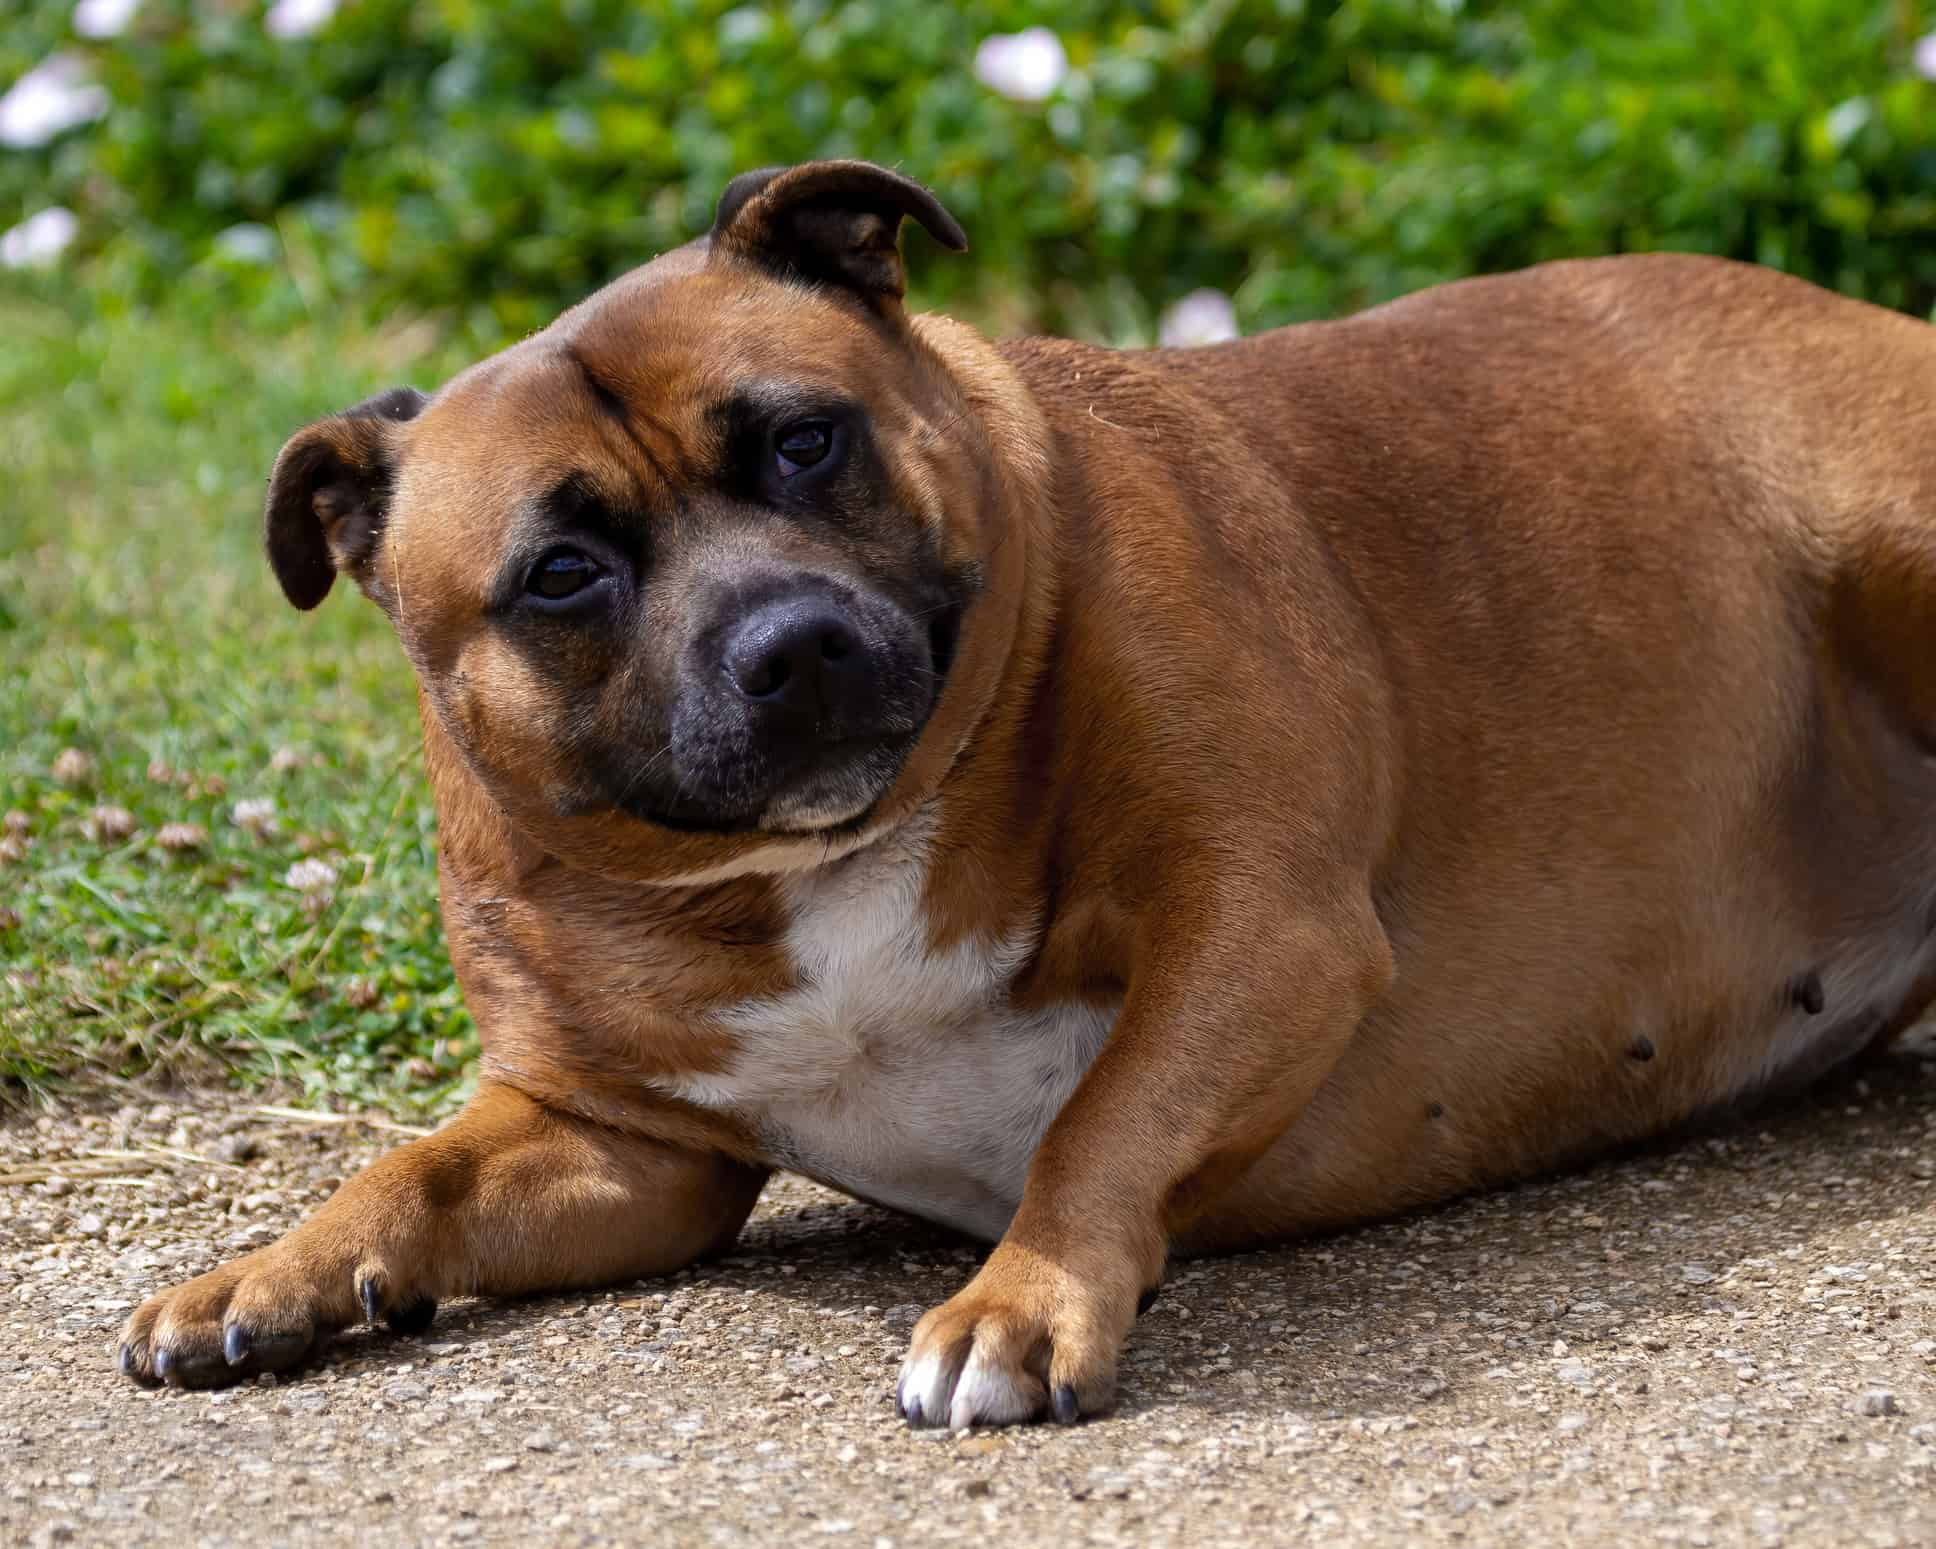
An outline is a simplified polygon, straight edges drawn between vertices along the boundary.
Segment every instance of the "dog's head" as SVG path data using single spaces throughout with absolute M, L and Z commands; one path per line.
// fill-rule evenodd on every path
M 266 503 L 268 556 L 290 601 L 314 608 L 342 571 L 386 611 L 401 637 L 438 724 L 491 795 L 544 847 L 576 863 L 652 880 L 793 867 L 833 853 L 906 811 L 945 774 L 989 699 L 1012 635 L 1017 597 L 1002 446 L 987 422 L 987 377 L 965 382 L 930 329 L 906 317 L 899 227 L 910 216 L 946 247 L 964 249 L 963 232 L 927 189 L 863 162 L 825 162 L 742 175 L 725 189 L 711 234 L 620 279 L 527 340 L 465 371 L 431 397 L 399 388 L 301 430 L 279 454 Z

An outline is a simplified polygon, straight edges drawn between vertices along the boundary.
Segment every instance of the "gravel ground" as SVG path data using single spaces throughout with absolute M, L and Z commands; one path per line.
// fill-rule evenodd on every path
M 138 1391 L 111 1373 L 110 1343 L 125 1313 L 148 1293 L 273 1236 L 398 1135 L 370 1125 L 273 1117 L 230 1093 L 166 1094 L 116 1108 L 0 1120 L 0 1542 L 39 1544 L 578 1543 L 908 1545 L 1002 1537 L 1006 1544 L 1403 1545 L 1449 1542 L 1897 1545 L 1936 1544 L 1936 1050 L 1891 1055 L 1745 1128 L 1303 1247 L 1180 1265 L 1132 1339 L 1117 1413 L 1073 1430 L 911 1434 L 890 1413 L 891 1382 L 911 1323 L 972 1271 L 972 1245 L 788 1177 L 773 1185 L 731 1259 L 599 1295 L 447 1306 L 424 1341 L 352 1331 L 307 1375 L 215 1395 Z

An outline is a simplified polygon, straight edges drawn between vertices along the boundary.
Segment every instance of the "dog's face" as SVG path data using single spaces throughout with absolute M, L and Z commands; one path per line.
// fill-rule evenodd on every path
M 726 191 L 712 235 L 623 278 L 530 339 L 467 370 L 430 399 L 400 389 L 298 433 L 276 463 L 267 516 L 271 559 L 292 601 L 312 607 L 342 570 L 390 614 L 441 728 L 494 797 L 547 848 L 586 865 L 653 879 L 724 874 L 832 854 L 929 788 L 955 754 L 978 692 L 950 693 L 960 674 L 991 684 L 1011 618 L 983 604 L 1003 528 L 998 461 L 959 384 L 905 319 L 897 231 L 905 213 L 957 248 L 961 232 L 924 189 L 865 163 L 823 163 L 740 178 Z

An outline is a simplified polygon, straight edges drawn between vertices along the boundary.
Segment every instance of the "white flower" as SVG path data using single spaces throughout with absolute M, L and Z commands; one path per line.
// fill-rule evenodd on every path
M 276 808 L 274 800 L 267 798 L 253 798 L 237 801 L 231 811 L 231 820 L 235 825 L 258 835 L 266 834 L 274 829 Z
M 139 0 L 78 0 L 72 14 L 72 26 L 78 35 L 89 38 L 105 38 L 117 36 L 125 31 L 139 5 Z
M 1912 53 L 1913 67 L 1920 76 L 1928 80 L 1936 81 L 1936 31 L 1919 38 L 1914 47 Z
M 271 35 L 280 38 L 294 38 L 308 35 L 325 26 L 338 9 L 338 0 L 277 0 L 265 15 L 264 26 Z
M 279 241 L 274 231 L 261 223 L 242 222 L 223 229 L 214 239 L 214 247 L 220 256 L 235 262 L 261 264 L 273 262 L 279 253 Z
M 35 148 L 45 144 L 61 132 L 98 119 L 107 112 L 111 101 L 105 89 L 87 79 L 85 62 L 75 56 L 55 54 L 16 80 L 0 100 L 0 144 L 13 148 Z
M 1050 96 L 1068 72 L 1068 56 L 1058 36 L 1046 27 L 1034 26 L 1017 33 L 988 36 L 978 47 L 973 64 L 974 75 L 985 85 L 1014 101 L 1039 102 Z
M 1229 297 L 1214 289 L 1204 288 L 1184 296 L 1164 313 L 1159 326 L 1159 341 L 1165 348 L 1211 344 L 1238 338 L 1238 330 L 1235 309 Z
M 333 886 L 339 878 L 335 868 L 326 862 L 316 859 L 306 859 L 295 863 L 286 871 L 285 882 L 290 888 L 308 894 L 321 892 Z
M 1841 150 L 1865 128 L 1873 117 L 1873 109 L 1867 98 L 1857 97 L 1842 101 L 1826 115 L 1824 126 L 1831 143 L 1836 150 Z
M 72 212 L 56 205 L 40 211 L 0 235 L 0 267 L 15 269 L 48 266 L 74 240 L 79 222 Z

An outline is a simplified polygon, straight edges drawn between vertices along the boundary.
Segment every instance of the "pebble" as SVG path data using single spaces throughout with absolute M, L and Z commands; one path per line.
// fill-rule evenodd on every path
M 217 1160 L 235 1165 L 247 1163 L 257 1158 L 261 1153 L 261 1143 L 255 1136 L 244 1133 L 222 1136 L 212 1149 L 212 1154 Z
M 1847 1095 L 1775 1114 L 1764 1166 L 1695 1145 L 1287 1248 L 1172 1264 L 1166 1301 L 1131 1334 L 1117 1413 L 1070 1428 L 909 1432 L 888 1398 L 911 1322 L 972 1275 L 980 1249 L 782 1175 L 771 1183 L 730 1262 L 588 1295 L 500 1303 L 454 1299 L 439 1312 L 434 1345 L 361 1328 L 339 1338 L 313 1370 L 219 1394 L 139 1393 L 111 1376 L 108 1347 L 124 1315 L 154 1290 L 219 1262 L 223 1238 L 272 1239 L 395 1139 L 355 1127 L 319 1132 L 263 1121 L 259 1096 L 181 1093 L 112 1110 L 0 1115 L 0 1169 L 155 1142 L 226 1161 L 222 1140 L 255 1141 L 247 1174 L 169 1158 L 139 1178 L 0 1188 L 0 1543 L 352 1543 L 689 1542 L 739 1549 L 778 1543 L 1076 1545 L 1250 1549 L 1283 1536 L 1349 1549 L 1516 1542 L 1879 1544 L 1936 1542 L 1936 1420 L 1936 1346 L 1928 1322 L 1936 1191 L 1910 1182 L 1918 1129 L 1936 1134 L 1936 1079 L 1925 1081 L 1879 1077 L 1863 1116 L 1842 1115 Z M 1640 1165 L 1673 1178 L 1671 1198 L 1635 1188 Z M 1589 1235 L 1573 1226 L 1589 1205 L 1603 1224 Z M 1833 1197 L 1815 1186 L 1828 1173 L 1851 1181 Z M 1785 1208 L 1788 1200 L 1832 1199 L 1821 1212 Z

